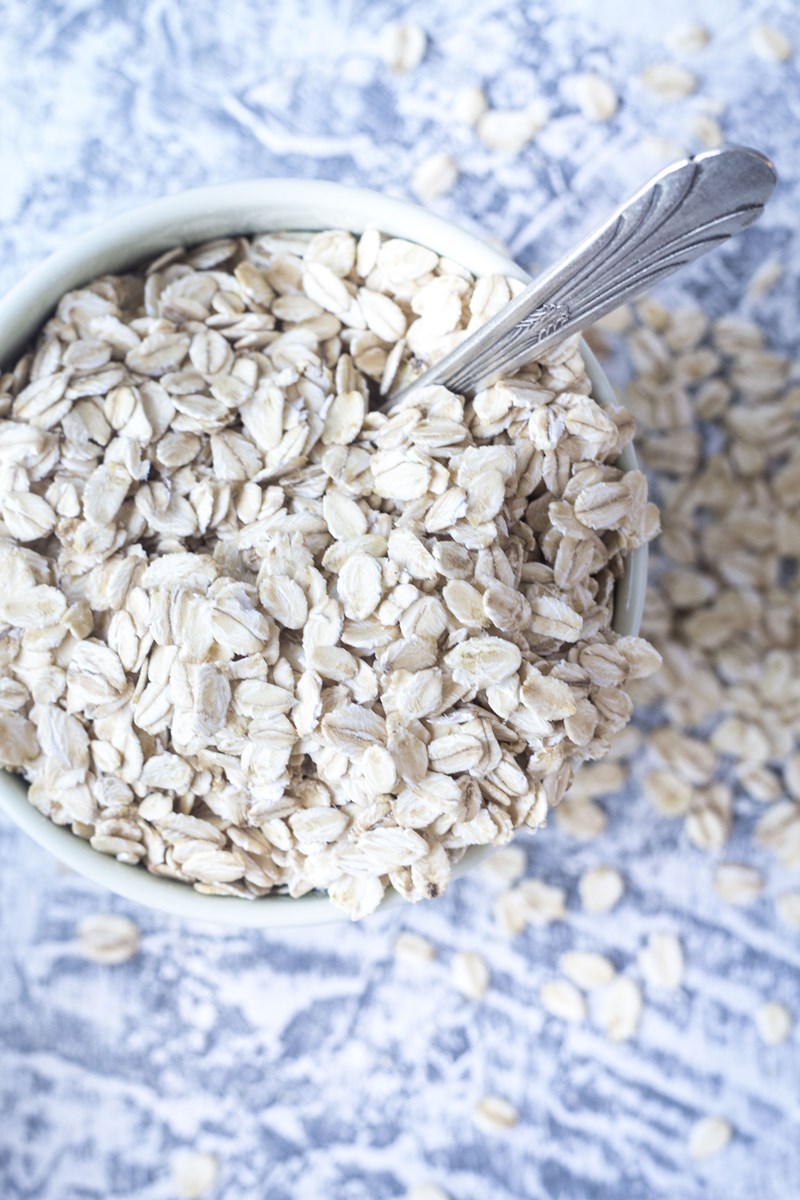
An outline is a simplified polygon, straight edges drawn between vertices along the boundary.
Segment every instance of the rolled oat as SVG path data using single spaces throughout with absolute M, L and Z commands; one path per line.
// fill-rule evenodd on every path
M 395 957 L 400 961 L 415 964 L 433 961 L 436 957 L 436 948 L 430 941 L 419 935 L 409 932 L 401 932 L 396 939 L 394 947 Z
M 413 23 L 403 23 L 387 26 L 383 32 L 382 49 L 384 58 L 390 68 L 397 73 L 405 73 L 415 68 L 423 59 L 427 45 L 427 35 L 421 27 Z
M 78 926 L 78 936 L 81 952 L 87 958 L 98 963 L 114 965 L 128 961 L 138 953 L 140 944 L 138 927 L 130 919 L 120 916 L 99 913 L 82 919 Z
M 677 990 L 681 986 L 683 978 L 684 962 L 682 946 L 676 935 L 668 932 L 656 932 L 649 935 L 645 947 L 640 950 L 638 957 L 639 966 L 646 981 L 652 987 L 667 990 Z
M 702 1160 L 713 1156 L 723 1151 L 731 1141 L 733 1133 L 731 1125 L 726 1119 L 719 1116 L 708 1116 L 698 1120 L 691 1129 L 689 1140 L 689 1152 L 691 1157 L 696 1160 Z
M 549 109 L 545 101 L 539 100 L 531 103 L 527 108 L 518 110 L 506 110 L 488 109 L 477 120 L 477 132 L 480 139 L 487 147 L 500 153 L 515 154 L 536 137 L 546 125 L 549 118 Z
M 616 1042 L 627 1041 L 636 1035 L 640 1022 L 642 1007 L 642 995 L 638 984 L 629 977 L 620 975 L 615 977 L 610 984 L 598 993 L 598 1013 L 600 1024 L 609 1040 Z
M 768 1002 L 760 1007 L 755 1014 L 755 1023 L 761 1040 L 766 1044 L 772 1046 L 781 1044 L 789 1038 L 793 1027 L 793 1019 L 787 1008 L 778 1002 Z
M 776 900 L 776 909 L 779 917 L 786 926 L 796 929 L 800 929 L 800 891 L 782 893 Z
M 494 852 L 482 865 L 482 871 L 491 878 L 511 885 L 524 875 L 527 863 L 527 857 L 524 847 L 517 845 L 509 845 Z
M 665 41 L 668 48 L 677 54 L 694 54 L 699 52 L 707 46 L 710 40 L 710 34 L 706 28 L 697 24 L 691 24 L 687 23 L 676 27 L 667 34 Z
M 436 1184 L 432 1183 L 424 1183 L 413 1186 L 406 1194 L 406 1200 L 450 1200 L 449 1194 Z
M 791 58 L 794 50 L 790 39 L 783 31 L 773 26 L 765 24 L 756 25 L 751 34 L 751 43 L 754 49 L 759 56 L 770 61 L 784 62 Z
M 556 808 L 555 813 L 556 824 L 567 833 L 580 840 L 590 840 L 598 836 L 605 830 L 607 823 L 607 816 L 604 810 L 598 805 L 588 800 L 574 800 L 567 798 Z
M 477 1000 L 482 998 L 488 990 L 490 977 L 488 968 L 484 959 L 478 954 L 474 952 L 460 952 L 454 955 L 452 966 L 452 975 L 455 986 L 466 997 Z
M 504 1132 L 516 1125 L 519 1119 L 519 1114 L 513 1105 L 503 1097 L 488 1095 L 481 1100 L 474 1110 L 473 1116 L 476 1124 L 484 1131 L 490 1133 L 499 1133 Z
M 458 174 L 458 169 L 455 161 L 451 155 L 444 151 L 440 151 L 433 154 L 418 164 L 412 176 L 412 189 L 418 197 L 424 200 L 434 199 L 450 191 L 455 184 Z
M 597 867 L 586 871 L 579 879 L 579 893 L 584 910 L 591 913 L 603 913 L 611 911 L 622 897 L 624 890 L 624 881 L 620 873 L 611 867 Z
M 567 951 L 559 958 L 559 967 L 569 980 L 584 991 L 590 991 L 603 986 L 611 982 L 616 973 L 613 963 L 605 956 L 593 951 Z
M 474 126 L 487 109 L 487 102 L 486 97 L 482 89 L 475 85 L 466 85 L 457 91 L 453 100 L 452 115 L 455 120 L 470 126 Z
M 505 932 L 514 934 L 523 932 L 529 925 L 544 926 L 556 921 L 564 919 L 566 914 L 566 892 L 561 888 L 548 884 L 541 880 L 533 878 L 524 880 L 520 885 L 505 892 L 496 899 L 494 906 L 496 919 Z
M 641 73 L 641 79 L 644 85 L 660 98 L 669 100 L 683 98 L 694 92 L 697 87 L 697 80 L 694 74 L 684 67 L 671 63 L 660 63 L 647 68 Z
M 714 887 L 718 895 L 727 903 L 733 905 L 746 905 L 755 901 L 763 891 L 764 883 L 759 871 L 745 864 L 730 862 L 718 864 L 714 877 Z
M 549 1014 L 569 1023 L 580 1023 L 584 1021 L 586 1016 L 586 1003 L 583 996 L 574 983 L 566 979 L 555 979 L 547 981 L 541 985 L 539 992 L 540 999 L 543 1007 Z
M 495 277 L 477 281 L 427 248 L 400 239 L 332 230 L 232 238 L 164 256 L 140 274 L 105 277 L 63 296 L 34 349 L 4 381 L 7 414 L 1 423 L 0 561 L 8 586 L 0 600 L 0 617 L 9 630 L 0 683 L 0 763 L 27 776 L 31 804 L 102 851 L 208 894 L 257 898 L 278 890 L 296 897 L 321 888 L 353 917 L 374 910 L 390 884 L 410 901 L 440 894 L 467 846 L 506 843 L 521 825 L 537 830 L 566 793 L 576 764 L 603 756 L 632 713 L 626 686 L 655 669 L 659 657 L 641 640 L 611 633 L 613 590 L 625 554 L 655 531 L 643 477 L 614 465 L 632 430 L 626 413 L 605 414 L 594 401 L 575 338 L 467 402 L 443 387 L 418 389 L 387 416 L 370 402 L 408 382 L 516 294 L 518 282 Z M 498 900 L 499 920 L 512 928 L 563 916 L 563 894 L 530 880 Z M 546 119 L 536 103 L 522 114 L 485 114 L 509 149 Z M 586 835 L 604 824 L 603 811 L 580 799 L 561 806 L 561 822 Z M 419 61 L 424 34 L 393 33 L 392 61 L 402 70 Z M 678 745 L 664 751 L 704 780 L 712 768 L 700 751 Z
M 185 1149 L 176 1152 L 172 1157 L 172 1183 L 176 1193 L 183 1200 L 198 1200 L 210 1194 L 215 1185 L 218 1174 L 218 1162 L 212 1154 Z
M 610 120 L 616 112 L 619 104 L 618 96 L 611 85 L 600 76 L 594 73 L 586 73 L 577 77 L 575 81 L 575 93 L 578 105 L 585 116 L 593 120 L 602 121 Z

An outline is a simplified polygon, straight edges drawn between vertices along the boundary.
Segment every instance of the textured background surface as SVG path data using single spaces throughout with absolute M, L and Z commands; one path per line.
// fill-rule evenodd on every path
M 4 1200 L 173 1196 L 168 1157 L 182 1145 L 213 1153 L 220 1163 L 216 1200 L 392 1200 L 416 1182 L 437 1180 L 455 1200 L 647 1200 L 651 1199 L 791 1200 L 800 1194 L 800 1049 L 797 1029 L 787 1046 L 769 1050 L 756 1039 L 752 1012 L 765 997 L 800 1011 L 800 944 L 774 917 L 774 896 L 797 881 L 771 868 L 765 896 L 745 911 L 722 907 L 711 887 L 712 861 L 687 843 L 680 824 L 657 817 L 633 782 L 609 804 L 609 831 L 587 845 L 552 829 L 527 844 L 531 871 L 568 888 L 569 920 L 510 940 L 492 922 L 490 883 L 480 873 L 455 885 L 443 901 L 379 916 L 360 927 L 266 936 L 186 926 L 117 900 L 70 874 L 0 820 L 0 1194 Z M 774 155 L 783 185 L 763 222 L 740 241 L 690 270 L 682 291 L 717 312 L 730 311 L 765 255 L 781 257 L 786 275 L 752 312 L 784 349 L 797 352 L 800 56 L 784 67 L 755 57 L 747 38 L 755 20 L 774 20 L 800 45 L 800 21 L 794 1 L 709 0 L 703 7 L 712 43 L 689 64 L 702 80 L 698 96 L 667 105 L 646 94 L 636 76 L 663 55 L 662 38 L 697 6 L 612 0 L 602 6 L 571 0 L 514 5 L 471 0 L 468 17 L 448 0 L 284 4 L 163 0 L 5 0 L 0 46 L 0 289 L 88 225 L 152 197 L 198 184 L 279 173 L 334 178 L 405 194 L 415 164 L 439 147 L 451 150 L 462 172 L 454 191 L 433 204 L 440 212 L 504 241 L 525 266 L 544 259 L 661 164 L 642 143 L 651 134 L 693 149 L 689 123 L 709 99 L 725 101 L 724 133 Z M 635 974 L 635 953 L 654 928 L 679 931 L 688 961 L 685 985 L 678 995 L 647 994 L 639 1038 L 615 1047 L 590 1027 L 567 1027 L 541 1013 L 536 992 L 565 948 L 596 948 Z M 553 118 L 534 146 L 500 159 L 446 115 L 456 86 L 482 83 L 496 107 L 522 106 L 541 93 L 550 98 Z M 128 913 L 143 928 L 142 952 L 122 967 L 95 967 L 77 953 L 75 922 L 96 910 Z M 376 48 L 381 28 L 402 14 L 430 31 L 424 63 L 408 76 L 388 77 Z M 610 918 L 588 917 L 579 910 L 575 882 L 584 868 L 601 863 L 617 864 L 629 881 L 625 898 Z M 570 74 L 596 69 L 618 88 L 621 111 L 609 125 L 586 122 L 570 99 Z M 692 1122 L 709 1111 L 725 1114 L 737 1130 L 728 1152 L 702 1165 L 691 1165 L 685 1145 Z M 459 949 L 479 950 L 491 965 L 492 989 L 480 1004 L 463 999 L 450 984 L 450 958 Z M 493 1138 L 474 1128 L 471 1109 L 486 1092 L 509 1098 L 522 1115 L 515 1130 Z M 437 962 L 414 968 L 394 962 L 391 945 L 400 928 L 421 932 L 440 948 Z M 750 847 L 751 812 L 741 811 L 728 856 L 768 866 Z

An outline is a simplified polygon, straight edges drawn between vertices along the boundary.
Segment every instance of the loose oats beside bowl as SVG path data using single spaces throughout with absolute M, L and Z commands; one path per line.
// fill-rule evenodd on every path
M 366 194 L 330 185 L 297 184 L 316 217 L 297 209 L 296 232 L 287 214 L 221 218 L 223 236 L 192 246 L 200 227 L 186 219 L 170 243 L 166 220 L 144 266 L 112 256 L 66 291 L 28 349 L 0 376 L 0 764 L 29 781 L 28 801 L 38 812 L 139 877 L 145 871 L 218 901 L 322 893 L 353 918 L 374 910 L 390 886 L 409 901 L 439 895 L 467 848 L 506 843 L 519 826 L 541 827 L 583 759 L 599 759 L 632 712 L 625 684 L 654 670 L 659 658 L 644 641 L 612 626 L 626 563 L 658 526 L 643 476 L 629 463 L 633 421 L 625 410 L 600 406 L 576 340 L 467 401 L 439 386 L 417 390 L 387 417 L 375 406 L 497 311 L 522 285 L 513 267 L 476 277 L 475 251 L 456 258 L 428 247 L 421 213 L 419 240 L 404 235 L 418 210 L 374 196 L 375 227 L 364 217 Z M 346 228 L 319 229 L 326 196 L 354 209 Z

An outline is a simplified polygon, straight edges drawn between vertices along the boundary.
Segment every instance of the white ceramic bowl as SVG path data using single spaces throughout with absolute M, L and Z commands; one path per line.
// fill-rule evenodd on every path
M 271 179 L 202 188 L 165 198 L 118 217 L 83 235 L 36 267 L 0 301 L 0 367 L 7 369 L 49 316 L 62 294 L 103 274 L 127 270 L 178 244 L 188 245 L 224 236 L 287 229 L 314 230 L 337 227 L 359 232 L 370 227 L 423 244 L 461 263 L 478 276 L 494 273 L 529 278 L 519 266 L 479 238 L 410 203 L 337 183 L 292 179 Z M 299 926 L 346 919 L 322 894 L 295 899 L 279 896 L 252 901 L 199 894 L 188 885 L 162 878 L 99 853 L 67 829 L 51 823 L 27 802 L 26 786 L 19 776 L 0 771 L 0 807 L 31 837 L 72 869 L 121 895 L 167 913 L 239 927 L 276 927 Z M 622 634 L 638 633 L 646 587 L 647 551 L 643 546 L 627 558 L 625 575 L 616 587 L 614 627 Z M 592 354 L 582 346 L 595 398 L 607 407 L 616 404 L 612 389 Z M 487 848 L 472 848 L 455 871 L 459 874 L 485 856 Z M 637 465 L 632 448 L 627 447 L 620 464 L 629 470 Z M 383 904 L 400 899 L 391 892 Z

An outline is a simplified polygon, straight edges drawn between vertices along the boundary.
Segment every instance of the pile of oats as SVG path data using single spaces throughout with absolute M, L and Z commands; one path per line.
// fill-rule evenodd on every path
M 653 535 L 658 521 L 642 475 L 614 465 L 634 430 L 629 413 L 598 408 L 575 339 L 469 402 L 439 386 L 418 390 L 388 417 L 375 408 L 379 398 L 415 376 L 503 306 L 522 285 L 499 276 L 475 280 L 461 266 L 402 239 L 334 231 L 233 238 L 167 253 L 139 274 L 103 278 L 64 296 L 30 352 L 0 380 L 0 663 L 0 763 L 30 780 L 30 803 L 100 851 L 211 894 L 252 897 L 323 889 L 354 918 L 375 909 L 389 883 L 410 901 L 439 894 L 467 846 L 507 842 L 519 826 L 539 827 L 570 785 L 574 764 L 603 756 L 632 713 L 625 684 L 654 670 L 659 658 L 644 641 L 611 632 L 613 592 L 626 553 Z
M 684 818 L 687 836 L 700 849 L 719 854 L 728 842 L 736 809 L 755 817 L 755 840 L 789 870 L 800 868 L 800 615 L 796 593 L 800 555 L 800 395 L 795 363 L 768 349 L 759 326 L 730 315 L 713 321 L 697 309 L 671 311 L 650 300 L 613 316 L 611 327 L 622 330 L 635 374 L 627 395 L 641 428 L 638 446 L 660 503 L 663 531 L 651 560 L 651 583 L 644 630 L 663 655 L 664 667 L 658 678 L 635 685 L 635 699 L 650 708 L 655 725 L 646 742 L 654 759 L 644 779 L 645 791 L 661 814 Z M 764 889 L 760 872 L 750 864 L 721 863 L 714 885 L 726 903 L 751 903 Z

